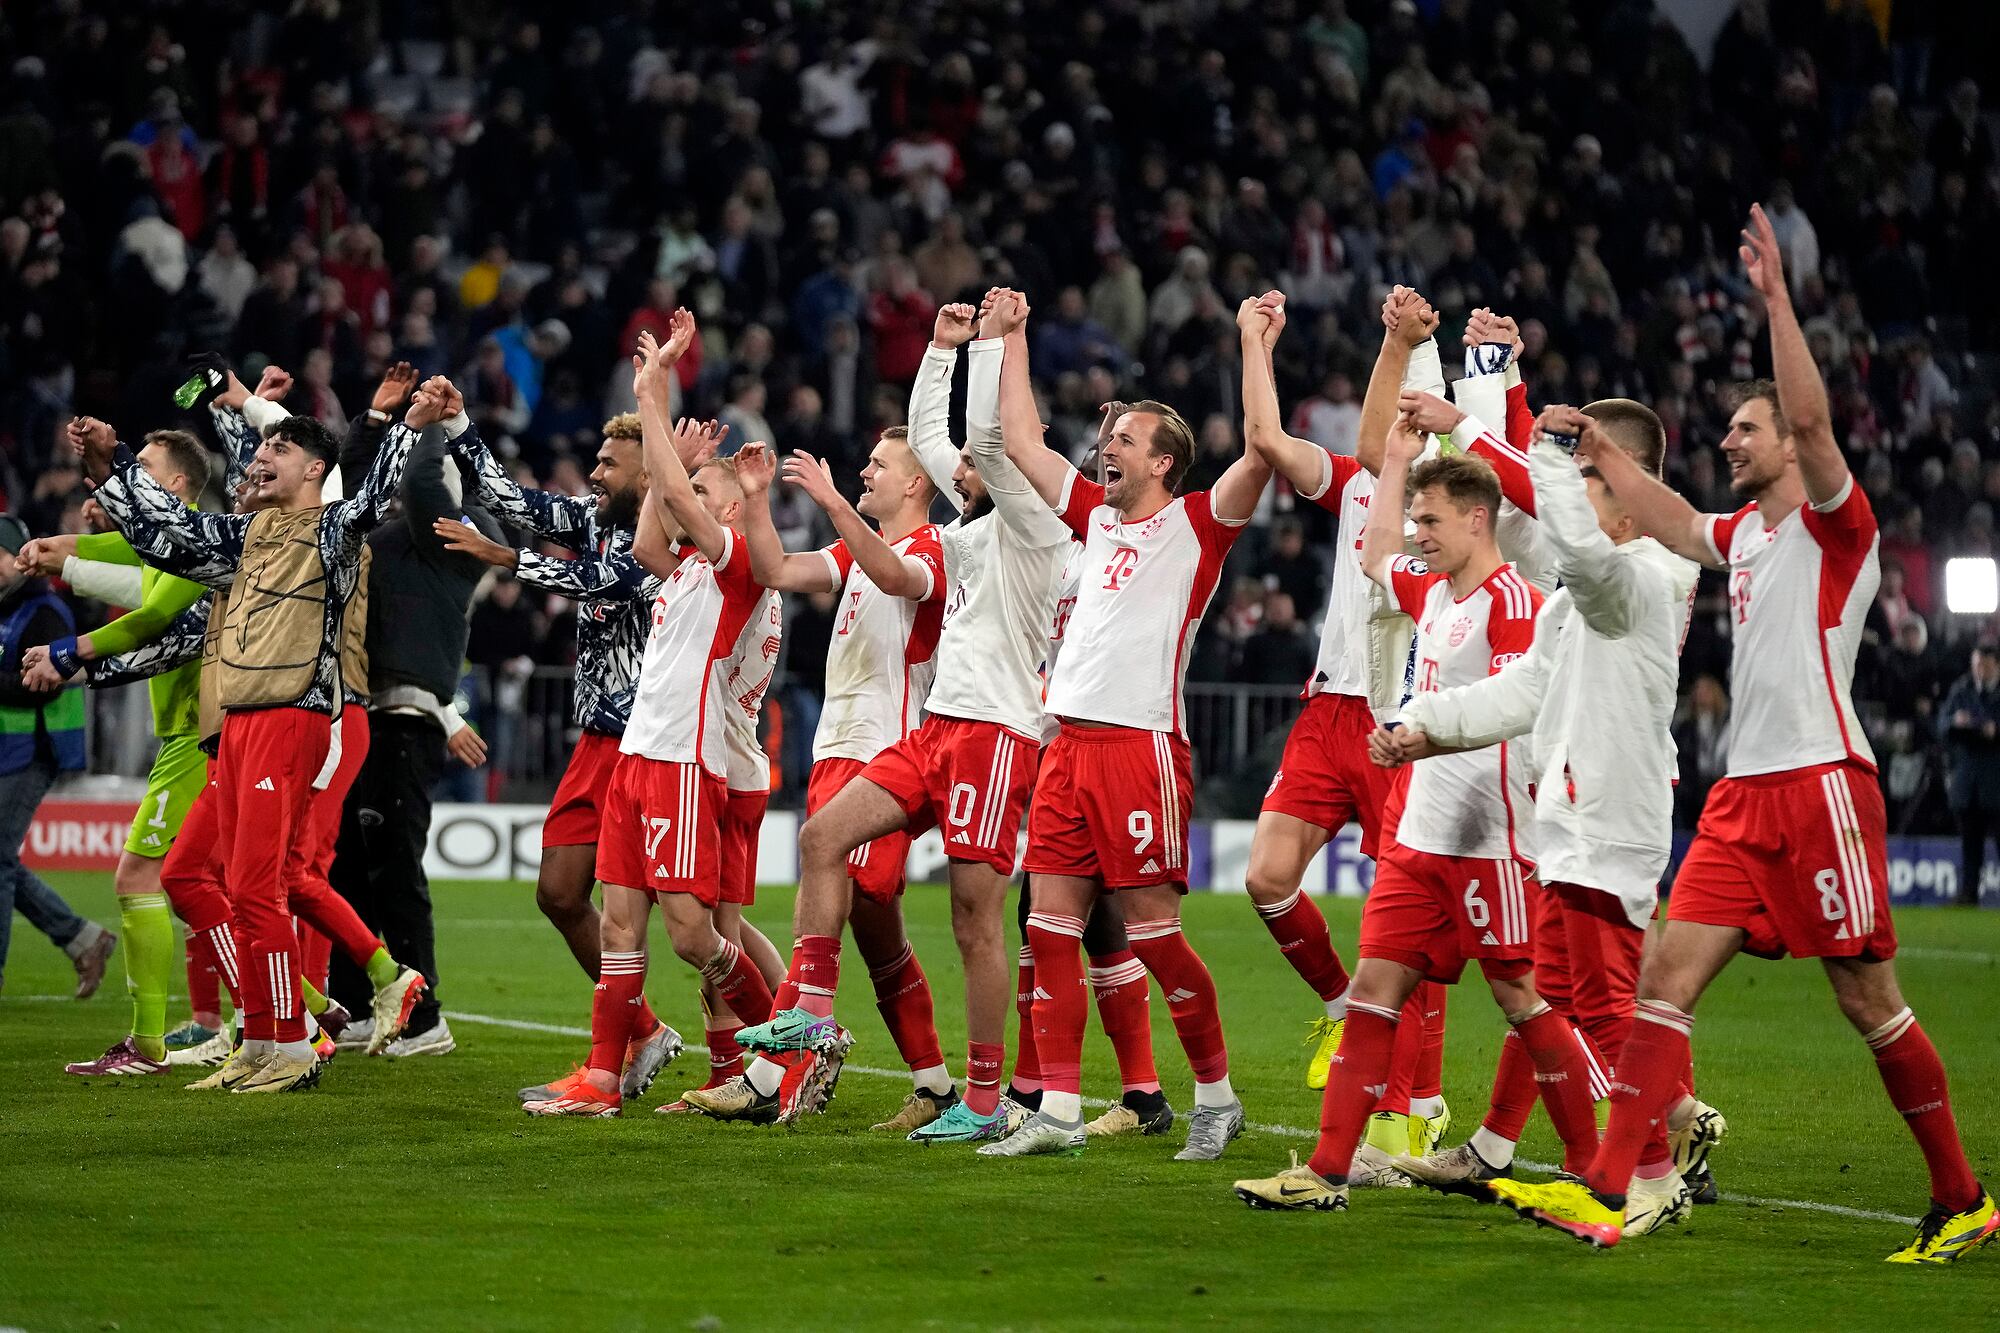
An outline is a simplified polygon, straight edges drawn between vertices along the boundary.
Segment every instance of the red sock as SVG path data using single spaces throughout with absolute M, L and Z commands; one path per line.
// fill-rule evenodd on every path
M 781 985 L 781 990 L 791 988 L 796 1003 L 785 1007 L 801 1007 L 818 1017 L 831 1017 L 838 983 L 841 942 L 838 936 L 806 935 L 797 940 L 786 982 Z
M 1515 1143 L 1520 1141 L 1536 1101 L 1535 1065 L 1518 1033 L 1511 1029 L 1503 1040 L 1487 1113 L 1481 1126 L 1499 1138 Z
M 1532 1016 L 1520 1021 L 1510 1020 L 1534 1063 L 1537 1089 L 1565 1149 L 1564 1170 L 1579 1174 L 1586 1169 L 1597 1152 L 1598 1138 L 1588 1068 L 1581 1045 L 1571 1024 L 1543 1003 Z
M 1936 1050 L 1907 1007 L 1894 1018 L 1867 1036 L 1886 1091 L 1921 1149 L 1929 1171 L 1932 1200 L 1961 1212 L 1975 1205 L 1983 1193 L 1966 1159 L 1951 1109 L 1946 1072 Z
M 1322 1001 L 1337 999 L 1348 988 L 1349 977 L 1332 945 L 1324 917 L 1313 901 L 1300 890 L 1295 890 L 1289 897 L 1274 904 L 1258 906 L 1256 910 L 1286 959 Z
M 1018 1018 L 1015 1067 L 1010 1083 L 1013 1088 L 1024 1093 L 1038 1091 L 1042 1086 L 1040 1065 L 1034 1031 L 1033 1000 L 1036 983 L 1032 951 L 1024 943 L 1019 956 L 1016 1004 Z
M 303 978 L 313 984 L 314 988 L 324 993 L 326 989 L 332 946 L 331 939 L 301 921 L 296 923 L 300 949 L 300 965 Z
M 1429 1098 L 1441 1096 L 1442 1062 L 1444 1054 L 1449 988 L 1435 982 L 1426 981 L 1420 983 L 1412 997 L 1423 1010 L 1423 1042 L 1411 1089 L 1411 1097 Z
M 711 1071 L 706 1087 L 714 1087 L 741 1073 L 743 1068 L 743 1049 L 734 1036 L 744 1024 L 719 1018 L 715 1021 L 728 1021 L 728 1027 L 707 1027 L 705 1036 L 708 1047 Z
M 1386 1080 L 1395 1042 L 1398 1014 L 1391 1010 L 1351 1002 L 1342 1043 L 1333 1060 L 1329 1081 L 1323 1095 L 1319 1137 L 1308 1165 L 1317 1173 L 1331 1180 L 1345 1178 L 1369 1116 L 1373 1113 Z
M 622 1073 L 645 980 L 647 957 L 644 949 L 630 952 L 605 951 L 601 956 L 600 977 L 594 992 L 592 1010 L 592 1042 L 588 1063 L 589 1068 L 609 1073 L 615 1078 Z
M 192 933 L 187 940 L 185 960 L 188 997 L 191 1013 L 198 1015 L 220 1015 L 220 982 L 206 936 Z
M 736 944 L 724 938 L 716 954 L 702 970 L 702 975 L 714 988 L 720 999 L 738 1019 L 747 1024 L 765 1023 L 772 1015 L 772 994 L 754 963 Z
M 870 972 L 878 1008 L 903 1061 L 912 1070 L 931 1069 L 944 1063 L 940 1042 L 936 1029 L 932 994 L 925 975 L 911 947 L 907 944 L 894 960 Z
M 1151 1038 L 1148 974 L 1145 966 L 1131 949 L 1090 957 L 1087 975 L 1095 1000 L 1100 1021 L 1112 1045 L 1118 1062 L 1123 1091 L 1158 1092 L 1160 1087 L 1154 1060 Z
M 1081 945 L 1085 922 L 1080 917 L 1034 912 L 1028 917 L 1027 934 L 1034 961 L 1036 985 L 1033 1002 L 1034 1033 L 1045 1090 L 1066 1093 L 1080 1093 L 1080 1059 L 1087 1007 L 1084 992 L 1084 969 Z
M 234 1006 L 240 1014 L 245 1011 L 245 1000 L 242 992 L 237 947 L 231 924 L 226 919 L 221 923 L 200 931 L 197 937 L 203 940 L 207 955 L 216 964 L 216 973 L 226 987 Z
M 1197 1083 L 1212 1083 L 1225 1078 L 1228 1072 L 1228 1058 L 1220 1020 L 1216 990 L 1209 971 L 1184 936 L 1178 919 L 1128 924 L 1127 933 L 1134 953 L 1161 986 L 1171 1017 Z
M 661 1022 L 642 993 L 639 999 L 634 1022 L 634 1030 L 636 1034 L 649 1036 L 661 1026 Z
M 1004 1047 L 996 1043 L 969 1042 L 966 1072 L 966 1089 L 964 1100 L 971 1111 L 982 1116 L 991 1116 L 996 1112 L 999 1096 L 999 1082 L 1004 1061 Z
M 1422 1057 L 1423 1035 L 1422 1001 L 1414 993 L 1402 1008 L 1395 1036 L 1388 1076 L 1382 1096 L 1377 1099 L 1375 1113 L 1408 1114 Z M 1427 983 L 1419 983 L 1420 992 Z
M 1692 1016 L 1660 1000 L 1642 1000 L 1637 1003 L 1632 1035 L 1617 1060 L 1618 1074 L 1612 1092 L 1612 1107 L 1608 1129 L 1584 1178 L 1589 1187 L 1602 1195 L 1626 1195 L 1638 1161 L 1679 1095 L 1680 1075 L 1688 1060 Z

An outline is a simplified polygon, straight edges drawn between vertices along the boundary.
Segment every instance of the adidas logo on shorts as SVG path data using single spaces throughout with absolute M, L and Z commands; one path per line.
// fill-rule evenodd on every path
M 653 877 L 657 879 L 666 879 L 671 878 L 663 866 L 656 866 Z
M 255 786 L 255 790 L 266 791 L 274 791 L 275 787 L 270 778 L 267 776 L 259 781 Z
M 161 845 L 161 840 L 158 834 L 154 833 L 148 833 L 142 840 L 142 844 L 148 846 L 157 846 Z
M 1160 873 L 1160 867 L 1156 859 L 1149 858 L 1145 864 L 1141 867 L 1141 873 L 1150 875 Z

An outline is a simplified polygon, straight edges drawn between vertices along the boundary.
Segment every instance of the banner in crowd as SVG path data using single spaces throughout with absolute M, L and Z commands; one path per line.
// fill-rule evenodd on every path
M 538 871 L 544 805 L 439 804 L 435 807 L 425 871 L 434 879 L 533 881 Z M 23 863 L 36 870 L 114 870 L 136 805 L 131 802 L 51 800 L 40 806 L 23 847 Z M 1954 903 L 1962 867 L 1958 839 L 1939 837 L 1891 837 L 1888 848 L 1890 894 L 1897 906 Z M 1243 892 L 1254 825 L 1250 820 L 1195 821 L 1190 827 L 1189 884 L 1194 891 Z M 1346 827 L 1309 866 L 1304 885 L 1309 892 L 1346 897 L 1363 897 L 1373 880 L 1373 863 L 1360 853 L 1358 828 Z M 797 816 L 791 812 L 773 811 L 766 815 L 758 855 L 758 882 L 787 885 L 797 880 Z M 940 836 L 934 829 L 914 842 L 907 872 L 912 884 L 943 881 L 947 865 Z M 1987 863 L 1981 897 L 1987 906 L 2000 907 L 2000 862 Z M 1687 844 L 1684 834 L 1676 842 L 1676 860 Z

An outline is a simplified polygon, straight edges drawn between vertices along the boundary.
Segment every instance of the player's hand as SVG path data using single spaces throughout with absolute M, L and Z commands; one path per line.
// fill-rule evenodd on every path
M 669 318 L 668 338 L 662 349 L 668 367 L 674 365 L 687 351 L 698 331 L 695 316 L 684 307 L 677 307 Z
M 31 539 L 22 546 L 14 558 L 17 572 L 27 576 L 60 577 L 66 558 L 76 553 L 76 541 L 73 535 Z
M 1570 404 L 1548 404 L 1536 418 L 1532 443 L 1538 443 L 1546 436 L 1567 436 L 1577 440 L 1576 452 L 1587 459 L 1592 457 L 1602 438 L 1593 428 L 1594 420 Z M 1584 442 L 1586 436 L 1592 437 L 1588 449 Z
M 1424 732 L 1407 727 L 1390 728 L 1378 727 L 1369 737 L 1370 760 L 1378 766 L 1386 768 L 1397 768 L 1437 753 Z
M 776 462 L 768 445 L 760 442 L 745 444 L 735 455 L 736 477 L 740 489 L 747 498 L 765 494 L 776 475 Z
M 67 428 L 69 443 L 81 462 L 86 476 L 94 482 L 100 483 L 109 478 L 111 460 L 117 444 L 116 433 L 109 424 L 91 417 L 72 418 Z
M 242 383 L 233 369 L 227 369 L 225 387 L 214 398 L 214 403 L 233 411 L 240 412 L 244 404 L 251 395 L 250 389 Z
M 819 507 L 830 512 L 842 502 L 829 465 L 810 454 L 800 451 L 793 454 L 784 464 L 784 476 L 786 480 L 800 487 Z
M 1413 289 L 1400 286 L 1393 290 L 1384 307 L 1384 322 L 1389 334 L 1413 349 L 1434 335 L 1441 319 L 1427 301 Z
M 656 340 L 650 330 L 642 330 L 639 336 L 636 352 L 633 359 L 634 369 L 633 390 L 635 399 L 641 403 L 653 403 L 665 412 L 670 396 L 670 387 L 668 383 L 668 367 L 661 344 Z
M 1425 451 L 1427 436 L 1409 416 L 1399 414 L 1393 423 L 1385 440 L 1385 464 L 1407 470 Z
M 21 657 L 21 681 L 24 688 L 36 692 L 49 692 L 59 689 L 66 683 L 64 677 L 59 674 L 49 660 L 49 650 L 45 645 L 25 649 Z
M 1273 348 L 1281 335 L 1287 321 L 1286 296 L 1281 290 L 1273 289 L 1259 298 L 1259 304 L 1265 309 L 1267 324 L 1263 346 L 1268 351 Z
M 973 338 L 979 309 L 968 303 L 950 303 L 940 307 L 934 323 L 933 345 L 946 350 L 952 350 L 962 346 Z
M 1437 395 L 1426 392 L 1407 390 L 1398 395 L 1398 409 L 1400 414 L 1410 420 L 1417 429 L 1429 435 L 1449 436 L 1467 414 Z
M 370 409 L 386 416 L 392 416 L 414 390 L 417 382 L 417 371 L 407 362 L 399 361 L 386 370 L 371 399 Z
M 1769 304 L 1789 300 L 1789 291 L 1783 274 L 1781 253 L 1773 227 L 1760 204 L 1753 204 L 1748 222 L 1742 232 L 1739 253 L 1750 281 Z
M 446 739 L 447 753 L 468 768 L 478 768 L 487 761 L 488 751 L 482 736 L 470 726 L 465 726 Z
M 1006 337 L 1023 327 L 1030 313 L 1030 308 L 1024 296 L 1014 289 L 998 288 L 990 291 L 982 307 L 982 334 L 987 337 Z
M 1130 410 L 1130 405 L 1121 400 L 1111 400 L 1100 405 L 1101 414 L 1095 449 L 1100 454 L 1111 438 L 1120 417 Z
M 114 531 L 115 525 L 96 497 L 85 498 L 81 510 L 83 521 L 90 531 L 96 533 L 104 533 Z
M 461 519 L 439 518 L 433 523 L 433 532 L 442 542 L 445 550 L 470 555 L 489 565 L 512 570 L 518 566 L 519 553 L 513 548 L 490 540 L 475 527 Z
M 730 428 L 713 419 L 705 421 L 684 417 L 673 426 L 671 440 L 675 453 L 690 476 L 714 458 Z
M 268 365 L 263 371 L 253 395 L 271 402 L 278 402 L 288 395 L 294 383 L 294 377 L 282 368 L 275 365 Z

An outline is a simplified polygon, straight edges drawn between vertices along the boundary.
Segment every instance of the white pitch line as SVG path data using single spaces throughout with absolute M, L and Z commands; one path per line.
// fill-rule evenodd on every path
M 1898 953 L 1922 958 L 1959 961 L 1976 962 L 1990 965 L 1996 961 L 1996 955 L 1988 952 L 1932 948 L 1920 946 L 1901 946 Z
M 1768 1198 L 1723 1192 L 1722 1200 L 1749 1206 L 1780 1209 L 1791 1208 L 1865 1220 L 1915 1225 L 1919 1218 L 1814 1201 Z M 587 1039 L 592 1035 L 587 1028 L 512 1019 L 455 1011 L 443 1011 L 445 1019 L 542 1034 Z M 1318 1132 L 1288 1125 L 1245 1122 L 1245 1127 L 1256 1132 L 1297 1139 L 1316 1140 Z M 871 1076 L 901 1079 L 910 1077 L 908 1071 L 879 1068 L 848 1063 L 843 1066 L 844 1071 Z M 1559 1169 L 1555 1165 L 1524 1161 L 1520 1164 L 1531 1170 L 1553 1173 Z M 1082 1103 L 1097 1109 L 1115 1104 L 1100 1098 L 1083 1097 Z M 706 1046 L 691 1043 L 684 1050 L 706 1052 Z

